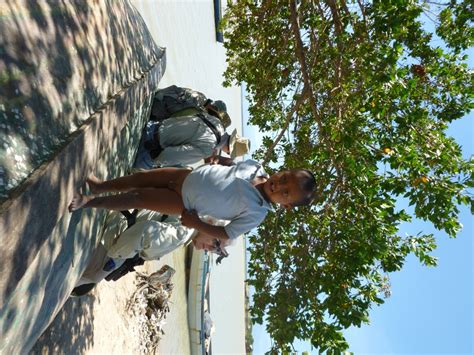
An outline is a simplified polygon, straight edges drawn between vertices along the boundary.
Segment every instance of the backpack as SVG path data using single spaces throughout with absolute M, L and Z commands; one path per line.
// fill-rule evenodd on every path
M 180 87 L 173 85 L 166 88 L 158 90 L 154 96 L 151 110 L 150 119 L 152 121 L 161 121 L 168 118 L 175 113 L 186 109 L 193 108 L 204 110 L 204 106 L 210 101 L 203 93 L 187 88 Z

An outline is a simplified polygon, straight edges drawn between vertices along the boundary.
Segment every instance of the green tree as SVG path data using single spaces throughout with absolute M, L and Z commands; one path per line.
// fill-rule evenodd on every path
M 389 293 L 387 273 L 399 270 L 410 253 L 415 254 L 424 265 L 436 266 L 436 259 L 430 254 L 436 246 L 435 235 L 421 233 L 413 236 L 398 235 L 399 226 L 415 217 L 431 223 L 454 238 L 461 227 L 458 220 L 459 206 L 465 204 L 474 209 L 473 195 L 468 191 L 474 184 L 474 161 L 463 161 L 460 146 L 445 133 L 449 123 L 462 117 L 472 108 L 473 74 L 465 62 L 463 51 L 473 44 L 472 2 L 444 2 L 405 0 L 324 0 L 241 0 L 229 5 L 224 24 L 229 66 L 225 74 L 226 84 L 245 81 L 248 92 L 250 121 L 267 133 L 256 157 L 274 166 L 303 167 L 313 170 L 318 183 L 317 198 L 312 206 L 289 211 L 271 212 L 256 234 L 249 237 L 249 282 L 255 289 L 252 320 L 261 324 L 266 318 L 268 331 L 274 342 L 274 350 L 290 351 L 295 338 L 308 340 L 321 351 L 337 352 L 349 348 L 340 330 L 368 321 L 368 312 L 373 305 L 383 303 L 384 293 Z M 400 198 L 408 199 L 414 213 L 398 208 L 395 201 Z

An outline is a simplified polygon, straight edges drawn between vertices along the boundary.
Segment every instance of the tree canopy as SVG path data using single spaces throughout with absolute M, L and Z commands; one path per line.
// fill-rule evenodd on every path
M 408 236 L 399 235 L 399 226 L 416 218 L 431 222 L 437 229 L 455 237 L 461 227 L 458 219 L 459 205 L 470 205 L 473 212 L 474 160 L 463 160 L 460 146 L 445 131 L 451 122 L 462 117 L 472 108 L 473 74 L 467 65 L 464 51 L 472 45 L 474 39 L 472 2 L 468 1 L 360 0 L 238 0 L 228 6 L 224 24 L 224 34 L 229 66 L 225 74 L 225 83 L 245 82 L 248 93 L 250 121 L 265 133 L 263 145 L 255 154 L 256 158 L 266 161 L 268 170 L 279 165 L 287 168 L 302 167 L 312 170 L 319 186 L 313 205 L 287 211 L 277 210 L 269 215 L 256 234 L 249 237 L 249 284 L 255 288 L 251 315 L 254 322 L 265 323 L 274 344 L 274 350 L 289 351 L 296 338 L 308 340 L 320 351 L 336 352 L 349 348 L 341 329 L 368 321 L 368 313 L 373 304 L 381 304 L 389 286 L 387 274 L 401 269 L 407 256 L 414 253 L 425 266 L 437 265 L 431 253 L 436 247 L 435 235 L 425 233 Z M 400 208 L 397 199 L 407 199 L 412 209 Z

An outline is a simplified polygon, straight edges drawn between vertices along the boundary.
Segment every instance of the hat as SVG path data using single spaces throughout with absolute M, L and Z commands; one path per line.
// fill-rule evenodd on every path
M 206 107 L 209 109 L 218 114 L 219 118 L 221 121 L 225 129 L 231 125 L 231 119 L 227 112 L 227 108 L 225 103 L 224 102 L 220 100 L 215 100 L 217 101 L 213 101 Z
M 222 111 L 227 112 L 227 108 L 225 103 L 221 100 L 215 100 L 217 101 L 212 101 L 211 104 L 215 106 L 220 111 Z
M 250 149 L 250 140 L 244 137 L 239 136 L 236 129 L 235 128 L 229 139 L 229 150 L 231 158 L 233 159 L 237 157 L 242 156 L 248 153 Z

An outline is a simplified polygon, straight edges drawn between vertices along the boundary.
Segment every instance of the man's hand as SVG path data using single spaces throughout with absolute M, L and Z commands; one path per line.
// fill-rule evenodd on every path
M 215 155 L 213 155 L 204 159 L 204 162 L 211 165 L 215 165 L 219 163 L 219 156 Z
M 193 210 L 194 211 L 183 210 L 181 217 L 181 222 L 183 226 L 190 228 L 199 229 L 199 227 L 202 223 L 197 213 Z
M 181 223 L 183 226 L 197 230 L 200 234 L 204 234 L 209 236 L 213 236 L 214 239 L 226 240 L 230 239 L 226 232 L 224 227 L 212 225 L 201 220 L 195 211 L 191 211 L 183 210 L 181 217 Z

